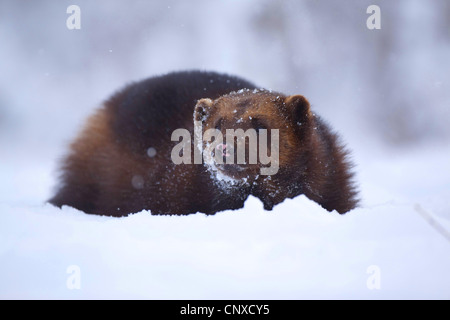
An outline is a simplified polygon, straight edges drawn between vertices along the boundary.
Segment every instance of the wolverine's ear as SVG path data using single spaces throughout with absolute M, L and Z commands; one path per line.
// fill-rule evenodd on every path
M 308 101 L 304 96 L 300 95 L 291 95 L 285 99 L 285 105 L 289 108 L 287 109 L 292 110 L 295 120 L 301 123 L 302 122 L 307 121 L 312 118 L 312 114 L 310 109 L 310 105 Z
M 194 115 L 194 119 L 197 121 L 204 121 L 208 116 L 211 112 L 213 108 L 213 102 L 210 98 L 199 99 L 195 107 Z

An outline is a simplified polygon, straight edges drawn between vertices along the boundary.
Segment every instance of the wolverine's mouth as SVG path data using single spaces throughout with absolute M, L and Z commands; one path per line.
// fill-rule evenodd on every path
M 217 168 L 224 172 L 236 173 L 245 171 L 247 168 L 246 166 L 233 164 L 219 164 L 218 163 Z
M 236 180 L 242 180 L 250 183 L 258 176 L 259 168 L 258 166 L 252 165 L 227 164 L 217 164 L 216 167 L 218 171 L 223 175 Z
M 235 153 L 235 149 L 233 145 L 225 144 L 219 144 L 212 150 L 211 154 L 211 158 L 217 171 L 223 175 L 232 179 L 243 180 L 247 180 L 256 175 L 256 173 L 259 169 L 259 166 L 256 164 L 248 164 L 248 159 L 244 159 L 244 163 L 236 163 Z

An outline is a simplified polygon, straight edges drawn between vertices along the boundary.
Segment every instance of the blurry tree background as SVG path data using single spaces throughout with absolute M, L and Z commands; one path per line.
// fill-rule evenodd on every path
M 0 144 L 23 142 L 31 152 L 38 152 L 44 145 L 58 148 L 72 138 L 87 115 L 112 93 L 129 82 L 177 70 L 194 69 L 212 70 L 239 75 L 261 86 L 289 94 L 304 94 L 310 101 L 315 111 L 329 122 L 353 144 L 377 143 L 384 146 L 405 148 L 433 143 L 449 143 L 450 134 L 450 0 L 400 0 L 357 0 L 337 1 L 333 0 L 281 1 L 268 0 L 120 1 L 57 1 L 53 0 L 23 1 L 1 0 L 0 5 Z M 368 30 L 366 8 L 373 3 L 381 7 L 381 30 Z M 74 4 L 81 8 L 81 30 L 70 30 L 66 27 L 67 7 Z

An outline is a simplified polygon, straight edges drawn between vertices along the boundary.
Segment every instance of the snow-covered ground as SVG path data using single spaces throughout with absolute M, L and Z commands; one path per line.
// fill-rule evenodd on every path
M 2 195 L 0 202 L 0 298 L 140 298 L 163 299 L 277 299 L 322 298 L 390 299 L 405 298 L 450 298 L 450 171 L 448 167 L 449 151 L 443 152 L 436 150 L 420 151 L 397 157 L 392 155 L 358 163 L 358 176 L 363 198 L 363 206 L 342 216 L 328 212 L 303 196 L 283 202 L 271 212 L 264 211 L 260 200 L 250 197 L 242 210 L 221 212 L 213 216 L 197 214 L 182 217 L 172 216 L 152 216 L 146 211 L 123 218 L 113 218 L 92 216 L 68 207 L 61 209 L 42 203 L 50 189 L 51 166 L 42 167 L 30 160 L 28 165 L 11 161 L 0 170 Z
M 53 298 L 264 299 L 335 298 L 375 299 L 426 298 L 450 299 L 450 154 L 448 128 L 450 82 L 448 56 L 449 42 L 436 21 L 446 2 L 398 1 L 398 8 L 382 1 L 383 27 L 379 34 L 367 31 L 365 25 L 367 3 L 333 7 L 334 1 L 310 2 L 287 1 L 286 7 L 275 6 L 269 1 L 217 2 L 199 1 L 197 14 L 185 14 L 192 8 L 183 1 L 174 1 L 169 5 L 140 2 L 133 5 L 79 0 L 83 18 L 81 31 L 68 31 L 65 25 L 66 5 L 44 0 L 23 5 L 12 0 L 0 3 L 0 179 L 0 298 Z M 305 94 L 312 103 L 313 110 L 324 117 L 342 136 L 352 153 L 362 200 L 360 207 L 344 215 L 328 212 L 303 196 L 284 201 L 270 212 L 264 211 L 259 200 L 250 197 L 242 210 L 221 212 L 215 215 L 155 216 L 142 212 L 123 218 L 92 216 L 68 207 L 60 209 L 45 203 L 56 184 L 58 160 L 86 117 L 104 99 L 127 82 L 171 71 L 193 68 L 226 71 L 279 91 Z M 297 39 L 306 39 L 309 45 L 303 46 Z

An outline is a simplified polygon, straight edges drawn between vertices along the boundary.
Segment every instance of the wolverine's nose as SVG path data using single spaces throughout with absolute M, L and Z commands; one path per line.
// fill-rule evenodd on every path
M 223 155 L 224 159 L 231 156 L 230 149 L 231 151 L 231 147 L 226 144 L 219 144 L 216 146 L 216 150 L 219 150 L 217 151 L 222 152 L 222 157 Z

